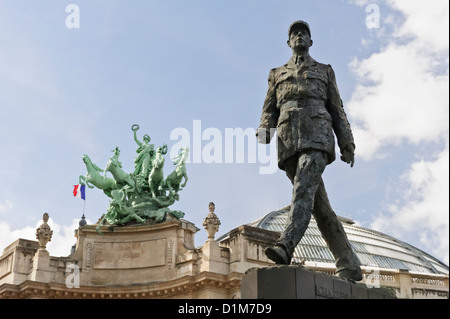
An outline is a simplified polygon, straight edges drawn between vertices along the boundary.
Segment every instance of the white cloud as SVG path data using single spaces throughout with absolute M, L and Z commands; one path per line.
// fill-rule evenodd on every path
M 449 110 L 448 87 L 449 83 L 448 70 L 443 74 L 433 73 L 436 55 L 431 53 L 427 55 L 414 42 L 403 46 L 393 43 L 383 50 L 362 61 L 355 59 L 350 65 L 356 75 L 359 82 L 347 106 L 349 113 L 356 122 L 355 129 L 355 138 L 358 145 L 362 145 L 365 149 L 359 149 L 359 155 L 365 159 L 370 159 L 383 144 L 398 143 L 404 140 L 414 143 L 433 140 L 443 137 L 448 131 L 448 118 Z
M 70 225 L 60 225 L 55 222 L 50 218 L 48 223 L 53 231 L 52 241 L 47 244 L 47 249 L 52 256 L 67 256 L 70 254 L 71 248 L 76 242 L 76 238 L 74 236 L 74 232 L 79 226 L 79 220 L 73 219 Z
M 449 149 L 448 146 L 445 150 L 435 156 L 434 160 L 430 161 L 421 160 L 413 164 L 409 170 L 401 177 L 401 183 L 397 187 L 403 191 L 400 191 L 399 199 L 387 207 L 388 212 L 377 217 L 372 226 L 373 228 L 387 231 L 394 234 L 404 231 L 415 234 L 420 240 L 421 244 L 448 264 L 449 262 L 449 194 Z
M 59 225 L 51 218 L 49 218 L 48 224 L 53 231 L 53 234 L 51 240 L 47 245 L 46 249 L 49 251 L 50 255 L 58 257 L 63 256 L 68 256 L 70 253 L 72 245 L 76 244 L 76 239 L 74 236 L 74 232 L 78 227 L 79 220 L 74 219 L 70 225 Z M 8 224 L 4 222 L 0 222 L 0 256 L 4 249 L 19 238 L 37 241 L 36 236 L 36 229 L 43 223 L 41 219 L 34 227 L 27 226 L 20 229 L 12 230 Z M 87 221 L 88 225 L 91 222 Z
M 30 227 L 28 226 L 21 229 L 16 230 L 12 230 L 8 224 L 4 222 L 0 222 L 0 254 L 2 254 L 4 249 L 19 238 L 35 240 L 35 236 L 36 228 Z
M 422 148 L 416 147 L 415 154 L 419 158 L 400 178 L 395 187 L 398 197 L 386 204 L 386 211 L 375 218 L 372 227 L 400 237 L 408 237 L 407 234 L 415 234 L 422 245 L 448 264 L 449 260 L 449 172 L 448 168 L 449 158 L 448 136 L 449 132 L 449 60 L 448 56 L 449 42 L 449 1 L 429 1 L 425 4 L 421 1 L 404 0 L 396 1 L 388 0 L 386 4 L 396 11 L 401 13 L 402 17 L 391 14 L 382 21 L 387 32 L 379 32 L 382 49 L 365 59 L 354 59 L 349 65 L 356 76 L 358 83 L 347 106 L 348 112 L 354 122 L 353 127 L 359 157 L 365 160 L 373 160 L 385 155 L 385 146 L 406 143 L 412 146 L 421 144 Z M 429 145 L 435 148 L 445 142 L 445 147 L 432 157 L 422 151 L 424 145 Z M 356 5 L 365 5 L 365 1 L 355 1 Z
M 435 50 L 446 51 L 449 47 L 449 2 L 440 0 L 428 0 L 426 4 L 422 1 L 400 0 L 389 0 L 388 2 L 390 6 L 400 11 L 405 15 L 406 19 L 395 35 L 398 37 L 410 36 L 414 37 L 422 43 L 422 45 L 431 47 Z
M 8 212 L 12 210 L 13 204 L 8 200 L 0 200 L 0 214 Z

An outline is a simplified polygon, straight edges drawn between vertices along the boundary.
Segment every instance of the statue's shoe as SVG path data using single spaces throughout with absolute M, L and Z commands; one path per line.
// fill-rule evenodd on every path
M 343 268 L 337 270 L 336 275 L 341 278 L 346 279 L 350 281 L 361 281 L 362 279 L 362 272 L 360 267 L 354 268 L 347 268 L 343 267 Z
M 277 264 L 288 265 L 290 264 L 291 260 L 291 259 L 288 255 L 283 247 L 279 246 L 274 246 L 266 248 L 265 252 L 266 256 Z

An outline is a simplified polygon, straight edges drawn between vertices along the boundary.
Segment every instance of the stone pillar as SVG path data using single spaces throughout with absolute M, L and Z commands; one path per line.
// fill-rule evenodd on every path
M 411 275 L 407 269 L 399 269 L 398 272 L 398 276 L 400 291 L 400 295 L 397 297 L 399 298 L 413 299 L 412 288 L 412 284 Z
M 44 213 L 43 218 L 43 223 L 36 231 L 36 237 L 39 242 L 39 248 L 36 252 L 33 259 L 33 266 L 32 271 L 30 274 L 30 280 L 42 282 L 49 282 L 53 273 L 50 270 L 50 257 L 49 253 L 46 249 L 46 245 L 51 240 L 53 232 L 48 224 L 47 224 L 49 217 L 48 213 Z

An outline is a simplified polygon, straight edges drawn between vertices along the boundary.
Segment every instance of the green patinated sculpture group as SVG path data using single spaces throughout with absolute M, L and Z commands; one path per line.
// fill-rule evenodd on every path
M 189 154 L 189 148 L 181 148 L 177 157 L 172 160 L 175 167 L 174 171 L 164 179 L 163 169 L 165 161 L 164 156 L 168 152 L 167 144 L 155 149 L 154 144 L 150 144 L 150 136 L 146 134 L 141 142 L 137 137 L 139 127 L 136 123 L 132 128 L 134 139 L 138 145 L 137 156 L 134 161 L 135 169 L 133 173 L 126 173 L 122 168 L 122 164 L 119 160 L 120 150 L 116 147 L 104 170 L 100 168 L 92 162 L 88 155 L 83 155 L 83 160 L 87 169 L 87 175 L 78 177 L 80 184 L 85 184 L 90 188 L 97 188 L 102 190 L 111 200 L 107 211 L 102 217 L 97 227 L 97 231 L 100 232 L 99 227 L 106 223 L 110 225 L 124 225 L 131 222 L 144 223 L 148 221 L 158 223 L 166 220 L 167 213 L 178 219 L 184 216 L 183 212 L 167 208 L 180 198 L 178 193 L 186 184 L 188 180 L 185 163 Z M 113 178 L 106 177 L 109 171 Z

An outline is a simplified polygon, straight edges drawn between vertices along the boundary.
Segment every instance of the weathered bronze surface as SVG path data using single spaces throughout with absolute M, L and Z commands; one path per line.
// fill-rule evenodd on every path
M 116 146 L 104 171 L 92 162 L 88 155 L 84 155 L 83 159 L 87 169 L 87 174 L 79 176 L 79 183 L 88 187 L 101 189 L 111 199 L 107 211 L 102 217 L 97 227 L 97 231 L 101 234 L 100 227 L 105 224 L 116 226 L 132 222 L 141 224 L 150 222 L 157 223 L 165 221 L 168 214 L 172 217 L 179 219 L 185 216 L 183 212 L 167 208 L 179 199 L 179 191 L 185 187 L 188 179 L 185 163 L 188 157 L 189 151 L 187 147 L 180 149 L 177 157 L 173 159 L 173 163 L 177 167 L 164 179 L 163 167 L 165 162 L 164 157 L 168 150 L 167 145 L 159 146 L 155 152 L 154 144 L 150 144 L 150 136 L 145 134 L 141 142 L 136 135 L 140 125 L 134 124 L 132 128 L 134 139 L 138 146 L 136 153 L 138 154 L 134 161 L 135 167 L 134 172 L 129 174 L 122 170 L 122 164 L 119 160 L 120 150 Z M 106 177 L 109 171 L 113 178 Z
M 321 175 L 324 171 L 326 166 L 335 160 L 335 134 L 341 153 L 341 159 L 353 168 L 355 144 L 351 130 L 337 86 L 334 72 L 331 66 L 317 62 L 309 54 L 309 50 L 313 43 L 309 26 L 305 21 L 296 21 L 290 27 L 288 45 L 292 50 L 293 56 L 284 66 L 270 70 L 268 82 L 269 87 L 263 108 L 260 125 L 257 131 L 258 142 L 269 144 L 275 129 L 277 130 L 278 164 L 280 169 L 284 170 L 293 185 L 293 196 L 287 225 L 274 247 L 269 247 L 266 251 L 266 255 L 278 264 L 290 264 L 294 250 L 306 231 L 313 213 L 321 232 L 336 260 L 337 272 L 338 276 L 354 280 L 362 280 L 360 262 L 352 250 L 342 226 L 331 208 Z

